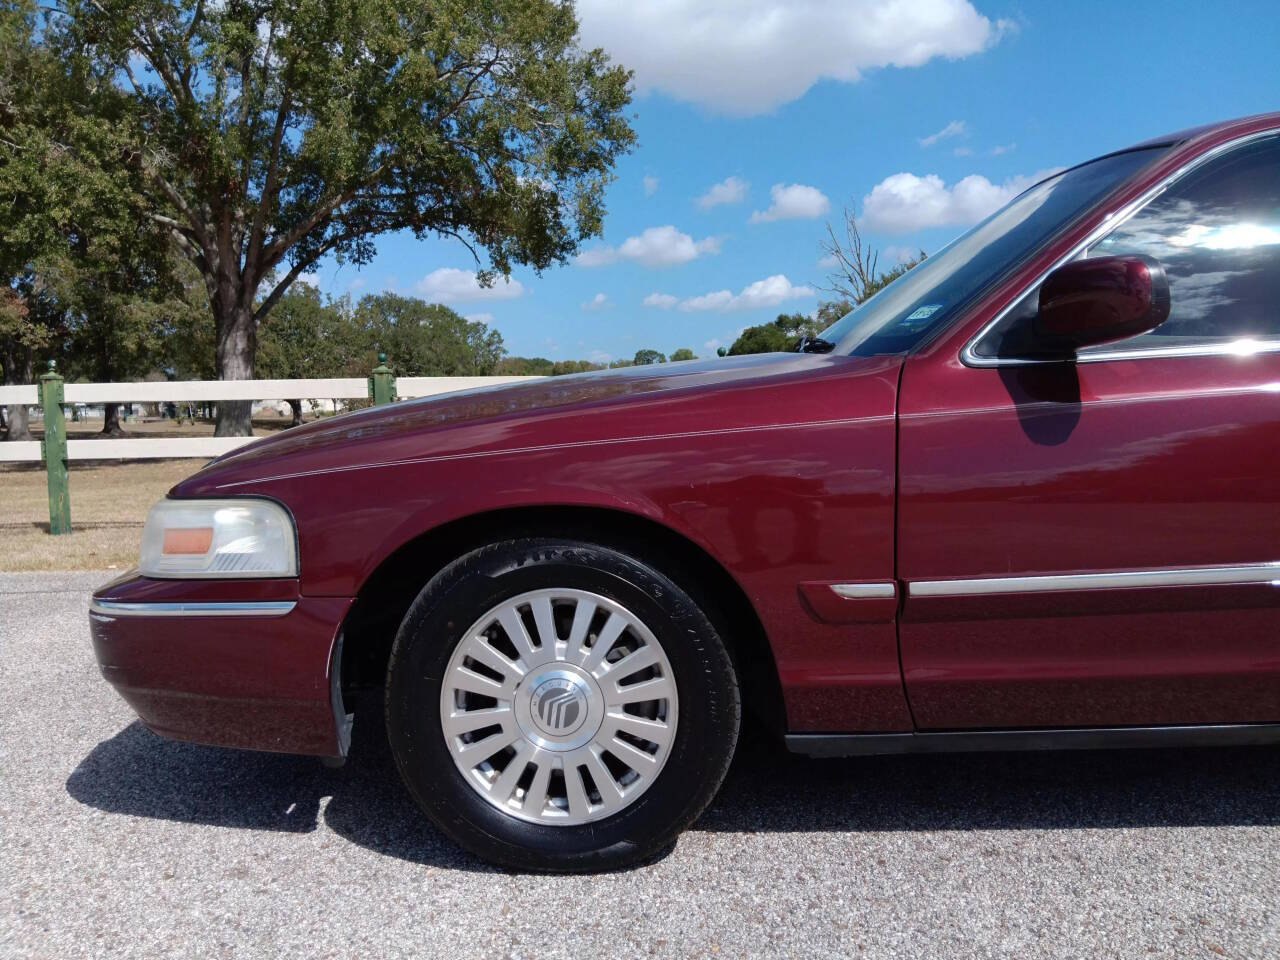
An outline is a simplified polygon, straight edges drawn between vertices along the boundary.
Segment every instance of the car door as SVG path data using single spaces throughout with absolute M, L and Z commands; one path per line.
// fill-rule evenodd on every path
M 1039 288 L 1033 288 L 959 352 L 913 357 L 904 367 L 900 404 L 898 573 L 907 586 L 899 633 L 905 686 L 918 729 L 1177 725 L 1280 721 L 1280 276 L 1280 138 L 1273 134 L 1235 143 L 1196 163 L 1076 255 L 1146 254 L 1160 259 L 1171 282 L 1170 319 L 1150 334 L 1082 352 L 1075 363 L 1018 363 Z

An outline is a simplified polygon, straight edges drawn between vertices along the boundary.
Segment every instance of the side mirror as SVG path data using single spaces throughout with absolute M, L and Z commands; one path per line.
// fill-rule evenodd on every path
M 1156 258 L 1134 255 L 1078 260 L 1063 265 L 1049 275 L 1041 286 L 1039 297 L 1039 311 L 1033 325 L 1037 345 L 1055 354 L 1072 355 L 1081 348 L 1133 337 L 1156 328 L 1168 317 L 1170 310 L 1170 288 L 1163 268 Z

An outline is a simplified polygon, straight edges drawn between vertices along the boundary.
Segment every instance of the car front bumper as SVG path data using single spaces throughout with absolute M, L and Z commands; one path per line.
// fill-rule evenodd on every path
M 103 674 L 152 731 L 170 738 L 212 745 L 333 757 L 346 755 L 351 720 L 343 709 L 339 673 L 342 623 L 353 601 L 349 598 L 301 596 L 294 580 L 188 581 L 153 580 L 130 573 L 97 590 L 91 604 L 90 627 L 95 652 Z

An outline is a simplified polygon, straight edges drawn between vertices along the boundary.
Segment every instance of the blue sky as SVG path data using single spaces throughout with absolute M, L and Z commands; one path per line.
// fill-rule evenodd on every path
M 323 264 L 313 279 L 333 296 L 391 290 L 440 300 L 499 329 L 511 354 L 562 359 L 631 357 L 638 348 L 689 348 L 706 357 L 742 329 L 784 312 L 815 310 L 827 270 L 819 262 L 825 225 L 851 206 L 886 267 L 898 251 L 936 250 L 1040 173 L 1177 129 L 1280 108 L 1280 17 L 1273 2 L 1218 4 L 1194 2 L 1028 4 L 957 0 L 633 0 L 580 0 L 584 42 L 604 47 L 638 74 L 633 113 L 639 144 L 617 167 L 602 239 L 588 243 L 580 261 L 542 274 L 516 269 L 511 285 L 480 292 L 470 280 L 476 265 L 458 241 L 392 236 L 379 238 L 377 259 L 360 269 Z

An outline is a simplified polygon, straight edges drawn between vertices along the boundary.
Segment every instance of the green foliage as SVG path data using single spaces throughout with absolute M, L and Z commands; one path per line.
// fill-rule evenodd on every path
M 203 279 L 192 264 L 180 260 L 176 270 L 179 282 L 178 296 L 165 301 L 161 327 L 161 342 L 158 366 L 170 372 L 177 380 L 217 380 L 215 354 L 216 332 Z
M 30 374 L 15 368 L 29 365 L 32 351 L 49 347 L 62 332 L 55 327 L 62 312 L 47 281 L 51 258 L 66 258 L 74 248 L 110 232 L 123 212 L 127 217 L 127 178 L 97 161 L 111 153 L 111 131 L 105 121 L 92 116 L 97 109 L 109 111 L 110 89 L 85 71 L 69 71 L 40 37 L 49 27 L 32 0 L 18 0 L 0 7 L 0 195 L 5 199 L 5 216 L 0 235 L 0 331 L 0 361 L 9 380 L 23 382 Z M 72 285 L 64 281 L 59 292 L 66 294 Z
M 364 296 L 356 306 L 352 320 L 359 336 L 365 345 L 364 370 L 372 369 L 378 349 L 385 351 L 396 374 L 402 376 L 471 376 L 493 374 L 505 351 L 501 335 L 480 322 L 469 321 L 447 307 L 389 293 Z
M 494 372 L 501 375 L 514 376 L 557 376 L 605 369 L 604 365 L 585 360 L 553 361 L 545 358 L 505 357 L 496 365 Z
M 130 111 L 117 127 L 129 140 L 128 161 L 144 175 L 152 218 L 168 227 L 204 278 L 214 316 L 219 376 L 237 378 L 252 376 L 257 328 L 299 275 L 327 254 L 342 262 L 367 263 L 374 254 L 373 236 L 397 230 L 458 237 L 487 259 L 480 278 L 486 283 L 520 263 L 539 270 L 568 260 L 584 239 L 600 234 L 604 193 L 615 161 L 636 139 L 626 119 L 630 75 L 599 51 L 578 48 L 574 6 L 554 0 L 312 0 L 211 3 L 202 0 L 58 0 L 61 15 L 50 22 L 51 42 L 85 70 L 118 77 Z M 247 406 L 238 420 L 222 433 L 247 430 Z
M 779 315 L 773 322 L 746 328 L 728 349 L 727 355 L 739 355 L 794 350 L 802 336 L 814 336 L 828 325 L 820 319 L 799 313 Z
M 35 356 L 58 355 L 67 377 L 109 381 L 141 376 L 155 365 L 168 300 L 179 293 L 171 242 L 148 214 L 140 171 L 129 161 L 128 100 L 99 66 L 83 58 L 67 57 L 53 40 L 56 24 L 27 0 L 0 9 L 0 194 L 7 198 L 9 215 L 0 230 L 0 359 L 6 379 L 28 383 L 35 373 Z M 108 409 L 108 427 L 114 426 L 113 409 Z
M 645 365 L 667 362 L 667 357 L 663 354 L 656 350 L 650 349 L 642 349 L 637 351 L 632 362 L 634 366 Z
M 698 359 L 690 348 L 679 348 L 670 355 L 670 361 L 675 362 Z
M 298 379 L 365 375 L 374 365 L 370 358 L 374 348 L 366 333 L 355 320 L 346 301 L 327 301 L 313 285 L 301 284 L 294 287 L 280 299 L 260 333 L 256 371 L 263 378 Z

